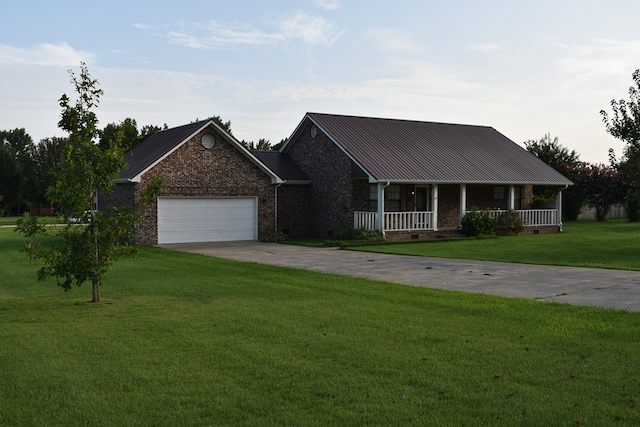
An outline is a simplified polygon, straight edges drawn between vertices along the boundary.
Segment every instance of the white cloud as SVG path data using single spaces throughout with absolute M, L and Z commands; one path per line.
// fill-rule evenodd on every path
M 495 42 L 493 43 L 486 42 L 488 43 L 479 43 L 471 45 L 468 47 L 470 50 L 487 53 L 503 52 L 507 49 L 504 44 Z
M 407 53 L 419 51 L 422 47 L 411 35 L 408 31 L 383 28 L 368 30 L 365 35 L 372 40 L 372 45 L 378 49 L 386 52 L 395 53 Z
M 134 28 L 142 30 L 148 30 L 154 28 L 150 25 L 141 23 L 134 23 L 133 26 Z
M 339 2 L 339 0 L 316 0 L 316 5 L 321 8 L 327 10 L 335 10 L 339 8 L 340 7 Z
M 280 21 L 280 31 L 277 37 L 283 40 L 289 40 L 300 39 L 304 42 L 311 45 L 319 44 L 330 45 L 335 42 L 341 33 L 335 29 L 332 24 L 327 21 L 323 18 L 314 14 L 306 12 L 299 12 L 292 16 Z
M 324 44 L 329 45 L 336 41 L 341 33 L 335 29 L 332 24 L 321 17 L 305 12 L 298 12 L 292 16 L 278 20 L 272 23 L 278 28 L 271 32 L 264 31 L 246 23 L 222 23 L 214 21 L 194 25 L 195 30 L 178 30 L 170 31 L 167 35 L 171 44 L 179 45 L 195 49 L 220 49 L 249 48 L 275 44 L 282 42 L 299 40 L 308 45 Z
M 22 64 L 48 66 L 60 65 L 65 66 L 78 66 L 81 61 L 88 63 L 95 57 L 92 53 L 76 50 L 67 44 L 63 43 L 54 44 L 48 43 L 36 44 L 32 49 L 27 49 L 1 44 L 0 45 L 0 64 Z

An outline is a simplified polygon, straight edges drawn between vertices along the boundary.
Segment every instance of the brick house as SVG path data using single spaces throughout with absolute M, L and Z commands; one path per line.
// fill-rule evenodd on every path
M 101 196 L 100 205 L 132 203 L 152 177 L 159 176 L 164 182 L 162 193 L 155 203 L 143 212 L 136 237 L 136 242 L 145 244 L 236 240 L 253 240 L 276 229 L 290 235 L 330 236 L 355 227 L 381 230 L 391 239 L 424 238 L 442 230 L 458 228 L 461 218 L 471 207 L 490 208 L 496 215 L 500 210 L 515 209 L 524 218 L 527 232 L 553 232 L 561 230 L 561 206 L 559 202 L 551 209 L 531 209 L 533 185 L 555 186 L 559 193 L 572 182 L 491 127 L 308 113 L 279 152 L 249 151 L 211 119 L 158 132 L 126 156 L 127 168 L 122 174 L 113 193 Z

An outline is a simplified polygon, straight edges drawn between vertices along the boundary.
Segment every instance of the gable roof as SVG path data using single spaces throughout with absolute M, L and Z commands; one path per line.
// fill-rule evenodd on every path
M 571 181 L 526 150 L 491 127 L 391 119 L 312 113 L 307 114 L 281 151 L 286 153 L 290 145 L 310 123 L 315 125 L 323 132 L 359 166 L 369 177 L 370 182 L 472 183 L 497 184 L 572 185 Z
M 271 170 L 279 176 L 286 183 L 302 183 L 306 184 L 311 182 L 307 174 L 286 154 L 275 151 L 262 151 L 256 150 L 252 152 L 256 158 L 257 158 Z
M 225 131 L 212 120 L 209 119 L 157 132 L 127 154 L 124 159 L 127 166 L 121 173 L 117 183 L 132 182 L 139 182 L 142 175 L 155 166 L 199 132 L 209 126 L 213 127 L 217 133 L 223 137 L 241 153 L 272 178 L 272 183 L 283 183 L 282 179 L 241 144 L 231 135 Z

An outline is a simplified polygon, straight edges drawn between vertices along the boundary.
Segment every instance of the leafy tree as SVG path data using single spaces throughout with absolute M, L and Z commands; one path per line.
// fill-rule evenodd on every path
M 4 170 L 0 173 L 3 183 L 1 186 L 0 192 L 3 196 L 6 208 L 19 212 L 27 198 L 31 198 L 29 193 L 33 186 L 32 177 L 32 171 L 33 167 L 30 154 L 34 145 L 32 139 L 26 132 L 24 128 L 15 128 L 17 129 L 0 131 L 0 143 L 4 148 L 2 164 Z M 8 158 L 13 158 L 13 161 Z
M 586 165 L 586 172 L 584 185 L 587 204 L 596 209 L 596 221 L 604 221 L 611 205 L 620 202 L 623 197 L 623 183 L 622 178 L 615 167 L 604 165 L 595 165 Z
M 161 129 L 160 127 L 149 125 L 143 127 L 140 132 L 138 131 L 136 119 L 127 118 L 119 123 L 109 123 L 100 133 L 99 147 L 104 150 L 118 142 L 121 148 L 125 153 L 132 150 L 150 136 Z
M 560 144 L 557 137 L 551 138 L 550 134 L 546 134 L 539 140 L 531 140 L 525 141 L 525 146 L 527 150 L 572 181 L 574 185 L 569 187 L 563 191 L 563 215 L 565 220 L 576 220 L 585 201 L 585 196 L 583 182 L 584 166 L 575 150 L 570 150 Z M 555 198 L 557 194 L 557 188 L 535 186 L 534 189 L 534 199 L 544 203 L 548 200 Z
M 146 125 L 141 128 L 138 135 L 138 144 L 144 141 L 151 136 L 157 132 L 163 129 L 168 129 L 168 127 L 166 123 L 165 123 L 163 127 L 161 127 L 153 125 Z
M 231 128 L 231 123 L 230 121 L 224 122 L 222 118 L 217 115 L 210 118 L 219 126 L 224 130 L 231 135 L 233 135 Z
M 0 144 L 0 216 L 4 215 L 5 211 L 8 211 L 11 207 L 17 203 L 20 197 L 20 190 L 22 179 L 22 175 L 17 161 L 10 148 L 4 144 Z
M 68 142 L 68 138 L 55 137 L 42 139 L 33 149 L 31 155 L 33 166 L 33 188 L 30 192 L 29 201 L 33 202 L 37 207 L 49 202 L 46 192 L 48 188 L 54 185 L 55 181 L 55 174 L 61 166 L 64 149 Z
M 245 147 L 250 150 L 256 150 L 267 151 L 272 149 L 272 147 L 268 139 L 260 138 L 257 144 L 252 141 L 248 142 L 243 140 L 241 143 Z
M 629 101 L 612 99 L 610 103 L 613 113 L 612 117 L 604 110 L 600 111 L 608 133 L 626 143 L 623 156 L 617 166 L 627 187 L 623 200 L 629 220 L 634 221 L 640 220 L 640 68 L 631 73 L 635 86 L 631 86 L 628 91 Z
M 17 230 L 31 238 L 40 237 L 52 239 L 51 243 L 46 245 L 30 244 L 25 247 L 31 259 L 43 259 L 43 265 L 38 271 L 38 278 L 42 280 L 54 276 L 59 286 L 68 291 L 74 284 L 78 286 L 87 281 L 92 282 L 92 302 L 100 302 L 100 285 L 110 265 L 119 257 L 134 254 L 135 248 L 130 245 L 133 229 L 137 218 L 135 211 L 124 207 L 95 210 L 98 192 L 109 192 L 113 186 L 113 181 L 124 167 L 123 154 L 118 142 L 102 151 L 95 142 L 99 134 L 97 115 L 91 110 L 97 106 L 103 91 L 97 87 L 99 82 L 91 78 L 85 64 L 81 63 L 80 75 L 76 76 L 70 69 L 71 81 L 78 96 L 74 103 L 65 93 L 60 99 L 62 114 L 58 126 L 69 134 L 68 141 L 63 147 L 60 167 L 54 170 L 55 184 L 48 188 L 47 194 L 51 201 L 64 208 L 63 226 L 52 230 L 40 224 L 37 217 L 26 215 L 18 224 Z M 159 190 L 160 182 L 155 181 L 141 197 L 145 203 L 150 203 Z
M 275 151 L 279 151 L 284 145 L 288 140 L 288 138 L 283 138 L 280 142 L 271 146 L 271 150 Z

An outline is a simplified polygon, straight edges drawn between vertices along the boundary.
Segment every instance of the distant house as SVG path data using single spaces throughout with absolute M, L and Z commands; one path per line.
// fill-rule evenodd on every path
M 559 202 L 554 209 L 531 210 L 532 185 L 555 186 L 560 192 L 572 182 L 491 127 L 308 113 L 279 152 L 249 151 L 211 119 L 159 132 L 132 151 L 125 159 L 128 166 L 122 173 L 113 193 L 101 196 L 100 205 L 133 204 L 140 191 L 152 177 L 159 176 L 164 182 L 162 194 L 142 215 L 136 237 L 136 242 L 145 244 L 241 240 L 254 240 L 277 229 L 290 235 L 330 236 L 355 227 L 381 230 L 391 239 L 425 238 L 445 229 L 456 229 L 465 213 L 473 207 L 498 210 L 515 209 L 525 219 L 527 232 L 554 232 L 561 229 L 561 207 Z

